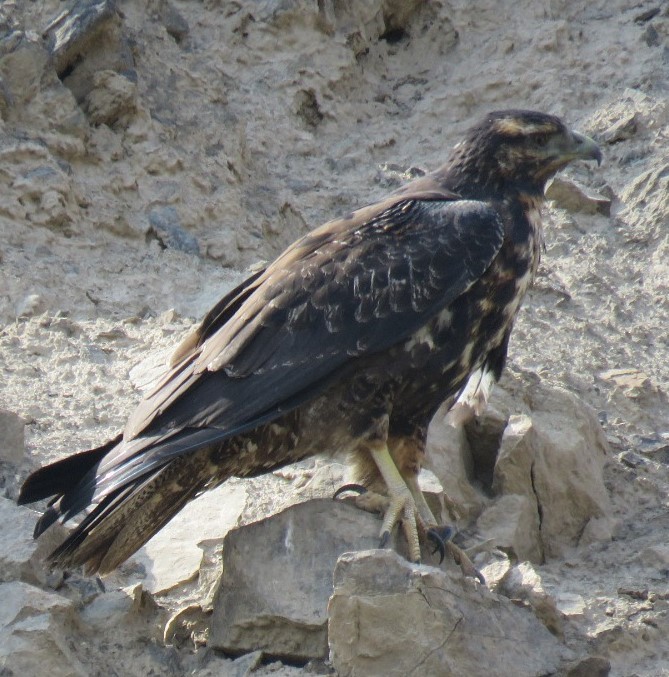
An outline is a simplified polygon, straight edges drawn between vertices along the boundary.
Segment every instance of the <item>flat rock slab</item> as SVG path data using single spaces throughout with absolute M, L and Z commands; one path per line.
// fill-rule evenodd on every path
M 339 556 L 346 551 L 374 548 L 378 543 L 380 522 L 376 517 L 343 502 L 329 499 L 315 499 L 291 507 L 264 520 L 229 532 L 223 544 L 223 577 L 214 604 L 209 646 L 234 654 L 261 650 L 273 656 L 302 660 L 324 657 L 327 653 L 327 602 L 333 591 L 332 574 Z
M 411 564 L 392 551 L 375 550 L 341 555 L 334 573 L 334 592 L 329 604 L 329 641 L 331 662 L 340 677 L 428 675 L 476 676 L 507 675 L 530 677 L 555 673 L 567 651 L 533 614 L 461 575 L 423 565 Z
M 146 572 L 146 578 L 142 580 L 143 588 L 153 594 L 161 594 L 197 577 L 203 557 L 203 549 L 198 545 L 204 541 L 220 539 L 235 525 L 246 503 L 246 489 L 241 485 L 225 484 L 193 500 L 182 510 L 135 555 L 134 559 L 142 564 Z

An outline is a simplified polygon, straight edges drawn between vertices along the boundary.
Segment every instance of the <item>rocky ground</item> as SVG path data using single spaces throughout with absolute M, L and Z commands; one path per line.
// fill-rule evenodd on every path
M 669 301 L 669 8 L 658 0 L 432 1 L 366 0 L 362 2 L 137 0 L 26 3 L 0 2 L 0 439 L 0 673 L 74 675 L 352 674 L 669 675 L 669 343 L 666 330 Z M 461 537 L 488 578 L 488 589 L 462 577 L 453 565 L 413 567 L 389 552 L 370 551 L 378 521 L 349 507 L 322 501 L 342 481 L 342 467 L 319 459 L 249 482 L 236 480 L 200 500 L 104 584 L 74 573 L 66 577 L 43 569 L 40 558 L 63 531 L 32 544 L 34 513 L 11 503 L 30 468 L 101 442 L 116 432 L 181 335 L 246 271 L 319 223 L 382 195 L 418 172 L 437 167 L 470 121 L 492 108 L 527 107 L 556 113 L 603 145 L 603 167 L 574 166 L 549 188 L 545 251 L 535 288 L 520 314 L 511 345 L 509 371 L 483 419 L 463 430 L 438 415 L 431 432 L 432 472 L 425 479 L 430 500 L 463 530 Z M 364 551 L 335 562 L 342 549 Z

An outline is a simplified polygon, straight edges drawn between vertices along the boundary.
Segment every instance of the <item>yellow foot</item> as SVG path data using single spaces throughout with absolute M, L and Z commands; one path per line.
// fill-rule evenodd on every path
M 369 446 L 369 450 L 388 488 L 389 504 L 385 512 L 380 532 L 380 547 L 385 547 L 392 531 L 397 522 L 401 520 L 402 529 L 406 539 L 408 547 L 409 559 L 414 562 L 420 562 L 421 556 L 418 527 L 424 530 L 426 526 L 410 489 L 402 477 L 391 456 L 385 442 L 378 442 Z

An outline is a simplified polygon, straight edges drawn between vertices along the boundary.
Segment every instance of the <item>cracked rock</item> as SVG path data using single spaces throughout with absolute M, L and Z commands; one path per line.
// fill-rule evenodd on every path
M 332 572 L 342 552 L 377 547 L 380 522 L 377 518 L 341 501 L 315 499 L 289 508 L 267 519 L 230 531 L 223 542 L 223 575 L 214 606 L 209 646 L 235 654 L 246 653 L 259 649 L 269 655 L 303 661 L 325 657 L 327 650 L 327 601 L 332 593 Z
M 446 572 L 432 567 L 411 564 L 392 551 L 369 551 L 345 554 L 340 557 L 334 575 L 334 591 L 329 604 L 329 641 L 331 661 L 340 677 L 356 675 L 402 677 L 409 674 L 489 676 L 494 665 L 494 674 L 528 677 L 555 673 L 564 651 L 560 643 L 531 613 L 457 573 Z

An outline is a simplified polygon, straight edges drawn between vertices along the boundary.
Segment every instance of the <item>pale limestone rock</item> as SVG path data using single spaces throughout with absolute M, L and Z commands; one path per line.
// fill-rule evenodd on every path
M 18 415 L 10 411 L 0 408 L 0 461 L 16 464 L 20 463 L 23 459 L 25 454 L 25 421 Z
M 607 515 L 602 517 L 594 517 L 589 520 L 585 526 L 581 535 L 578 541 L 579 546 L 586 546 L 595 543 L 611 541 L 613 537 L 616 526 L 616 521 Z
M 55 69 L 65 85 L 71 91 L 78 102 L 82 103 L 94 87 L 94 75 L 100 71 L 130 72 L 134 67 L 134 60 L 130 47 L 122 29 L 121 17 L 113 0 L 81 0 L 54 17 L 45 30 Z
M 482 539 L 491 539 L 497 547 L 508 553 L 517 560 L 527 560 L 538 563 L 543 562 L 543 554 L 540 533 L 540 522 L 536 501 L 524 495 L 514 494 L 503 495 L 482 513 L 477 522 L 477 530 Z
M 595 413 L 584 403 L 567 391 L 538 384 L 527 391 L 528 407 L 526 414 L 512 415 L 502 437 L 491 486 L 496 495 L 522 495 L 530 502 L 525 515 L 535 514 L 535 546 L 529 549 L 535 554 L 530 559 L 540 563 L 543 556 L 558 556 L 567 548 L 577 545 L 587 528 L 584 544 L 602 539 L 611 534 L 610 502 L 603 480 L 603 471 L 608 446 Z M 511 503 L 516 515 L 513 521 L 518 522 L 518 504 Z M 489 538 L 494 535 L 485 524 L 487 534 Z M 532 541 L 531 530 L 523 535 Z M 500 516 L 500 527 L 504 520 Z
M 38 540 L 33 540 L 33 532 L 36 521 L 39 515 L 32 510 L 17 506 L 13 501 L 0 497 L 0 523 L 2 527 L 0 531 L 0 581 L 20 580 L 30 583 L 45 583 L 47 579 L 47 573 L 43 561 L 44 557 L 62 540 L 67 530 L 60 525 L 55 525 Z
M 567 179 L 556 177 L 549 185 L 546 190 L 546 195 L 547 199 L 551 200 L 560 208 L 573 213 L 600 214 L 606 216 L 610 215 L 612 200 L 606 197 L 588 194 L 583 189 L 573 182 Z
M 240 484 L 226 484 L 206 493 L 191 502 L 182 510 L 132 558 L 142 564 L 147 576 L 142 582 L 145 589 L 153 594 L 163 593 L 195 578 L 198 574 L 204 553 L 199 545 L 203 541 L 220 541 L 236 523 L 246 504 L 246 488 Z
M 52 677 L 85 677 L 89 674 L 70 649 L 68 637 L 74 630 L 74 603 L 59 595 L 44 591 L 20 581 L 0 583 L 0 672 L 9 675 L 48 675 Z
M 329 604 L 329 643 L 331 660 L 339 676 L 398 677 L 411 674 L 488 676 L 493 665 L 495 674 L 522 677 L 554 673 L 563 655 L 563 647 L 532 614 L 460 575 L 409 563 L 391 551 L 370 551 L 344 554 L 339 560 L 334 575 L 334 591 Z
M 267 519 L 231 531 L 225 538 L 223 552 L 223 576 L 215 602 L 211 627 L 210 646 L 235 654 L 261 649 L 270 655 L 302 660 L 325 657 L 327 649 L 327 601 L 332 592 L 332 572 L 341 553 L 353 550 L 366 549 L 377 546 L 380 523 L 377 518 L 343 502 L 329 499 L 316 499 L 291 507 Z
M 537 617 L 554 635 L 562 637 L 564 632 L 564 614 L 559 610 L 555 599 L 544 587 L 540 573 L 531 563 L 523 562 L 511 568 L 501 580 L 496 589 L 500 594 L 511 599 L 524 602 L 531 607 Z
M 541 513 L 541 535 L 545 557 L 559 557 L 565 549 L 576 545 L 587 523 L 593 518 L 602 518 L 611 514 L 611 504 L 603 479 L 603 468 L 607 458 L 608 445 L 595 411 L 564 388 L 543 388 L 532 389 L 529 396 L 532 413 L 532 426 L 536 434 L 536 444 L 530 482 Z

